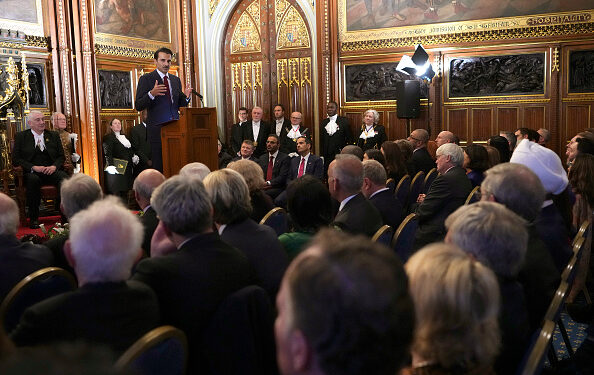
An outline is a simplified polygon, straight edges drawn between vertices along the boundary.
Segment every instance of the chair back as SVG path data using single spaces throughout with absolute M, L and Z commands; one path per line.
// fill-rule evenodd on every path
M 373 242 L 377 242 L 385 245 L 389 247 L 391 246 L 392 237 L 394 232 L 392 227 L 389 225 L 383 225 L 383 226 L 379 228 L 377 232 L 373 235 L 372 240 Z
M 115 368 L 120 371 L 125 370 L 130 370 L 141 375 L 158 375 L 162 374 L 175 375 L 184 375 L 186 370 L 187 352 L 187 340 L 184 332 L 172 326 L 167 325 L 155 328 L 136 341 L 133 345 L 122 354 L 115 364 Z
M 555 322 L 546 319 L 541 330 L 536 332 L 536 335 L 524 358 L 523 363 L 520 367 L 518 373 L 520 375 L 531 375 L 540 374 L 545 361 L 545 357 L 550 348 L 555 328 Z
M 393 193 L 395 192 L 396 184 L 395 180 L 393 178 L 389 178 L 386 182 L 386 187 Z
M 417 200 L 418 196 L 422 191 L 424 180 L 424 175 L 425 175 L 423 171 L 419 171 L 412 180 L 410 187 L 410 191 L 408 196 L 408 200 L 406 206 L 408 210 Z
M 550 320 L 554 322 L 557 322 L 564 307 L 564 302 L 569 290 L 569 285 L 566 281 L 562 280 L 559 287 L 556 292 L 548 309 L 545 315 L 545 320 Z
M 275 345 L 273 329 L 274 324 L 273 309 L 268 295 L 261 287 L 253 285 L 243 288 L 227 297 L 218 308 L 205 331 L 197 354 L 190 359 L 190 370 L 206 374 L 249 375 L 270 375 L 277 374 L 275 354 Z M 195 364 L 196 355 L 199 360 Z
M 477 186 L 473 188 L 466 199 L 466 200 L 464 204 L 466 205 L 474 203 L 478 201 L 479 200 L 479 196 L 477 193 L 480 187 L 481 186 Z
M 275 230 L 278 237 L 288 231 L 288 217 L 287 213 L 284 209 L 279 207 L 276 207 L 271 210 L 264 216 L 260 222 L 260 224 L 268 226 Z
M 580 238 L 586 238 L 588 234 L 588 232 L 590 228 L 590 223 L 588 220 L 584 220 L 580 226 L 580 227 L 577 232 L 571 245 L 575 245 L 576 241 Z
M 422 193 L 426 194 L 429 191 L 430 187 L 437 176 L 438 174 L 436 168 L 432 168 L 427 174 L 425 177 L 423 186 Z
M 396 187 L 395 191 L 395 195 L 404 208 L 407 202 L 407 198 L 410 190 L 411 180 L 410 175 L 406 175 L 401 178 Z
M 29 307 L 50 297 L 77 289 L 77 284 L 73 276 L 68 272 L 60 268 L 54 267 L 47 267 L 34 272 L 26 277 L 15 286 L 9 292 L 0 306 L 0 319 L 7 334 L 16 328 L 24 311 Z
M 392 247 L 403 263 L 405 263 L 412 254 L 413 246 L 414 245 L 416 232 L 418 228 L 418 220 L 415 213 L 411 213 L 404 219 L 397 229 L 392 242 Z
M 578 267 L 576 267 L 578 259 L 578 258 L 579 257 L 574 254 L 566 266 L 561 275 L 561 280 L 565 281 L 566 282 L 571 286 L 573 283 L 577 270 Z

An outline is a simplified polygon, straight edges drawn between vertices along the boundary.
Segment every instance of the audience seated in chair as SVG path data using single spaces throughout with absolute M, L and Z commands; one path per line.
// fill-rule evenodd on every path
M 273 199 L 275 198 L 285 189 L 291 161 L 291 158 L 286 154 L 279 151 L 279 147 L 280 143 L 279 138 L 276 134 L 269 134 L 266 145 L 267 152 L 260 157 L 258 162 L 261 167 L 264 174 L 265 181 L 264 192 Z
M 498 353 L 501 337 L 497 318 L 500 304 L 499 288 L 495 274 L 489 268 L 470 257 L 454 245 L 440 244 L 428 245 L 415 254 L 406 264 L 406 269 L 410 282 L 410 291 L 415 307 L 415 332 L 411 349 L 412 358 L 411 375 L 464 374 L 495 375 L 492 366 Z
M 159 221 L 156 214 L 155 210 L 151 207 L 150 200 L 153 192 L 159 185 L 165 181 L 164 175 L 156 169 L 145 169 L 137 176 L 133 184 L 133 187 L 135 198 L 141 210 L 140 220 L 143 225 L 144 231 L 142 246 L 145 257 L 151 257 L 151 240 Z
M 242 251 L 255 271 L 258 283 L 268 294 L 273 301 L 279 288 L 282 276 L 287 266 L 287 257 L 281 246 L 276 234 L 272 228 L 257 223 L 249 217 L 252 209 L 248 187 L 242 176 L 231 168 L 215 171 L 205 177 L 204 184 L 214 209 L 214 220 L 222 240 L 228 244 Z M 232 163 L 253 163 L 249 161 L 240 161 Z M 260 171 L 260 167 L 254 164 L 254 168 Z
M 424 129 L 414 129 L 411 133 L 407 139 L 413 147 L 413 151 L 411 159 L 412 162 L 416 171 L 417 172 L 422 171 L 426 174 L 432 169 L 436 167 L 435 163 L 433 159 L 427 149 L 427 143 L 429 139 L 428 132 Z
M 65 180 L 60 188 L 61 202 L 60 208 L 64 216 L 68 219 L 72 217 L 77 213 L 85 209 L 94 202 L 101 199 L 103 195 L 101 187 L 93 178 L 87 175 L 79 173 Z M 73 274 L 75 273 L 73 268 L 69 263 L 64 252 L 64 245 L 70 234 L 66 231 L 47 241 L 45 244 L 51 251 L 53 255 L 53 260 L 52 265 L 63 269 Z
M 385 247 L 360 236 L 355 237 L 335 231 L 323 230 L 315 238 L 314 242 L 292 262 L 284 277 L 280 293 L 277 298 L 278 314 L 275 325 L 275 334 L 277 346 L 277 358 L 281 374 L 360 374 L 395 375 L 406 360 L 413 329 L 414 311 L 408 290 L 406 276 L 402 266 L 395 255 Z
M 394 194 L 390 189 L 386 187 L 386 172 L 380 163 L 374 160 L 368 160 L 363 162 L 363 184 L 361 190 L 363 194 L 377 209 L 380 213 L 384 224 L 390 225 L 394 229 L 398 228 L 404 217 L 404 212 L 401 203 L 395 198 Z
M 179 174 L 180 176 L 197 178 L 202 182 L 206 176 L 211 172 L 209 168 L 204 164 L 199 162 L 193 162 L 185 165 L 180 169 Z
M 3 193 L 0 193 L 0 303 L 12 289 L 12 288 L 28 275 L 40 269 L 50 266 L 52 263 L 52 254 L 45 246 L 35 245 L 29 242 L 20 242 L 16 237 L 19 224 L 19 210 L 17 205 L 13 199 Z
M 272 198 L 264 192 L 263 187 L 265 186 L 265 182 L 263 178 L 261 167 L 256 163 L 249 160 L 240 160 L 229 163 L 228 168 L 238 172 L 243 178 L 247 184 L 249 191 L 249 197 L 252 209 L 250 214 L 250 218 L 259 223 L 266 214 L 275 207 Z
M 158 324 L 159 320 L 158 302 L 155 293 L 147 286 L 135 281 L 128 281 L 133 264 L 139 257 L 143 229 L 137 218 L 113 196 L 94 203 L 86 209 L 79 212 L 71 218 L 70 238 L 65 245 L 65 254 L 75 270 L 80 289 L 58 295 L 36 304 L 25 311 L 18 326 L 11 336 L 17 346 L 31 346 L 48 344 L 52 342 L 82 340 L 109 346 L 117 353 L 121 353 L 139 338 Z
M 288 206 L 289 213 L 293 226 L 293 231 L 289 233 L 285 233 L 279 236 L 279 240 L 283 246 L 288 256 L 289 260 L 293 260 L 307 245 L 313 236 L 321 229 L 328 226 L 332 220 L 332 206 L 330 194 L 328 190 L 321 181 L 312 176 L 307 175 L 291 182 L 287 188 Z
M 30 228 L 39 228 L 38 219 L 42 185 L 53 185 L 59 188 L 62 181 L 68 174 L 62 170 L 64 162 L 64 152 L 60 137 L 57 133 L 45 129 L 44 115 L 38 111 L 31 111 L 27 117 L 27 124 L 30 129 L 19 132 L 15 135 L 13 154 L 13 166 L 22 168 L 26 193 L 26 203 L 28 211 L 29 222 Z
M 495 366 L 498 374 L 514 374 L 528 346 L 529 339 L 533 331 L 530 327 L 530 313 L 533 308 L 530 304 L 535 299 L 526 297 L 524 285 L 518 278 L 518 274 L 523 267 L 528 239 L 528 234 L 525 228 L 525 221 L 517 215 L 500 204 L 492 202 L 479 202 L 472 205 L 463 206 L 450 215 L 446 221 L 448 232 L 445 241 L 456 245 L 482 263 L 492 269 L 498 278 L 502 301 L 499 321 L 502 332 L 502 349 Z M 544 316 L 544 311 L 540 317 L 539 324 Z M 543 296 L 534 296 L 542 299 Z
M 363 234 L 371 238 L 383 224 L 381 215 L 372 203 L 369 202 L 361 192 L 363 181 L 363 166 L 362 162 L 352 155 L 341 155 L 336 156 L 330 165 L 328 171 L 328 183 L 331 196 L 340 203 L 339 211 L 332 224 L 335 227 L 353 234 Z
M 200 349 L 198 344 L 204 329 L 219 305 L 228 295 L 254 282 L 252 271 L 246 255 L 222 241 L 218 233 L 213 231 L 213 206 L 202 182 L 197 179 L 180 176 L 175 176 L 168 179 L 153 192 L 151 203 L 160 219 L 157 231 L 161 228 L 172 241 L 178 249 L 161 257 L 144 259 L 138 263 L 133 279 L 151 286 L 157 295 L 162 316 L 161 323 L 175 326 L 184 331 L 188 337 L 189 349 L 189 373 L 195 373 L 201 364 L 193 361 Z

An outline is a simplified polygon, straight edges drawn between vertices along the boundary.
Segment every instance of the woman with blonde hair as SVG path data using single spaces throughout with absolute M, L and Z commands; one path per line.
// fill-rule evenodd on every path
M 487 375 L 494 374 L 492 366 L 499 350 L 500 336 L 498 321 L 500 298 L 497 279 L 493 271 L 474 259 L 454 245 L 440 243 L 427 246 L 412 256 L 405 266 L 409 279 L 411 296 L 414 302 L 416 317 L 416 326 L 411 350 L 412 356 L 412 367 L 404 371 L 405 374 L 421 375 Z
M 356 143 L 363 151 L 374 148 L 379 150 L 383 142 L 387 140 L 385 129 L 383 125 L 378 124 L 379 118 L 379 114 L 376 110 L 368 109 L 363 115 L 363 123 Z

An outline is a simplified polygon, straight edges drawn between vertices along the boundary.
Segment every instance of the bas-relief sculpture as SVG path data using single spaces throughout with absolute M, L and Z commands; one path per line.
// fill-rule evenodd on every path
M 29 105 L 33 107 L 44 107 L 47 105 L 45 91 L 44 66 L 40 64 L 27 64 L 27 69 L 29 77 Z
M 101 109 L 121 109 L 132 108 L 131 83 L 130 72 L 119 71 L 99 70 L 99 84 Z
M 396 100 L 396 84 L 398 81 L 411 80 L 420 80 L 419 78 L 396 70 L 398 63 L 381 63 L 377 64 L 350 65 L 345 67 L 345 93 L 347 102 L 360 101 Z M 421 80 L 421 98 L 426 98 L 428 91 L 428 85 Z
M 111 34 L 126 37 L 155 40 L 165 42 L 170 42 L 169 34 L 169 21 L 168 0 L 95 0 L 95 17 L 96 31 L 99 33 Z
M 533 54 L 460 58 L 450 60 L 449 67 L 449 97 L 467 97 L 513 95 L 544 94 L 544 75 L 545 57 L 544 53 Z
M 590 93 L 594 92 L 594 50 L 586 50 L 582 51 L 571 51 L 569 58 L 569 93 Z

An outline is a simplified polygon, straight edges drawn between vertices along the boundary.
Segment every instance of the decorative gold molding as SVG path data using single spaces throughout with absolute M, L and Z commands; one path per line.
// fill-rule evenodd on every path
M 576 95 L 571 97 L 567 97 L 562 99 L 562 102 L 591 102 L 594 98 L 594 94 L 587 94 L 582 93 L 578 94 L 568 94 L 571 95 Z M 580 95 L 581 96 L 577 96 L 578 95 Z
M 488 99 L 484 100 L 466 101 L 452 101 L 443 103 L 444 106 L 453 106 L 476 105 L 491 105 L 498 104 L 496 105 L 507 104 L 515 104 L 546 103 L 550 103 L 550 99 L 514 99 L 496 100 Z
M 559 56 L 559 51 L 558 47 L 555 47 L 552 54 L 553 60 L 551 68 L 551 72 L 558 72 L 560 71 Z
M 48 37 L 43 37 L 30 35 L 26 35 L 25 39 L 27 46 L 31 47 L 48 48 L 50 47 L 50 38 Z
M 310 37 L 305 22 L 295 7 L 289 5 L 280 22 L 277 29 L 276 42 L 276 46 L 277 50 L 285 50 L 297 48 L 310 48 Z
M 212 19 L 212 16 L 216 10 L 217 7 L 219 3 L 219 0 L 210 0 L 209 3 L 209 20 Z
M 154 51 L 150 50 L 132 48 L 128 47 L 118 47 L 110 45 L 95 44 L 95 54 L 102 54 L 120 56 L 134 58 L 153 59 Z
M 340 43 L 340 48 L 342 52 L 348 52 L 364 50 L 371 50 L 404 47 L 413 46 L 420 43 L 424 45 L 439 44 L 467 43 L 484 41 L 550 37 L 574 34 L 590 34 L 594 33 L 594 22 L 570 24 L 548 26 L 528 27 L 513 29 L 492 30 L 486 31 L 433 35 L 414 37 L 397 38 L 357 41 Z

